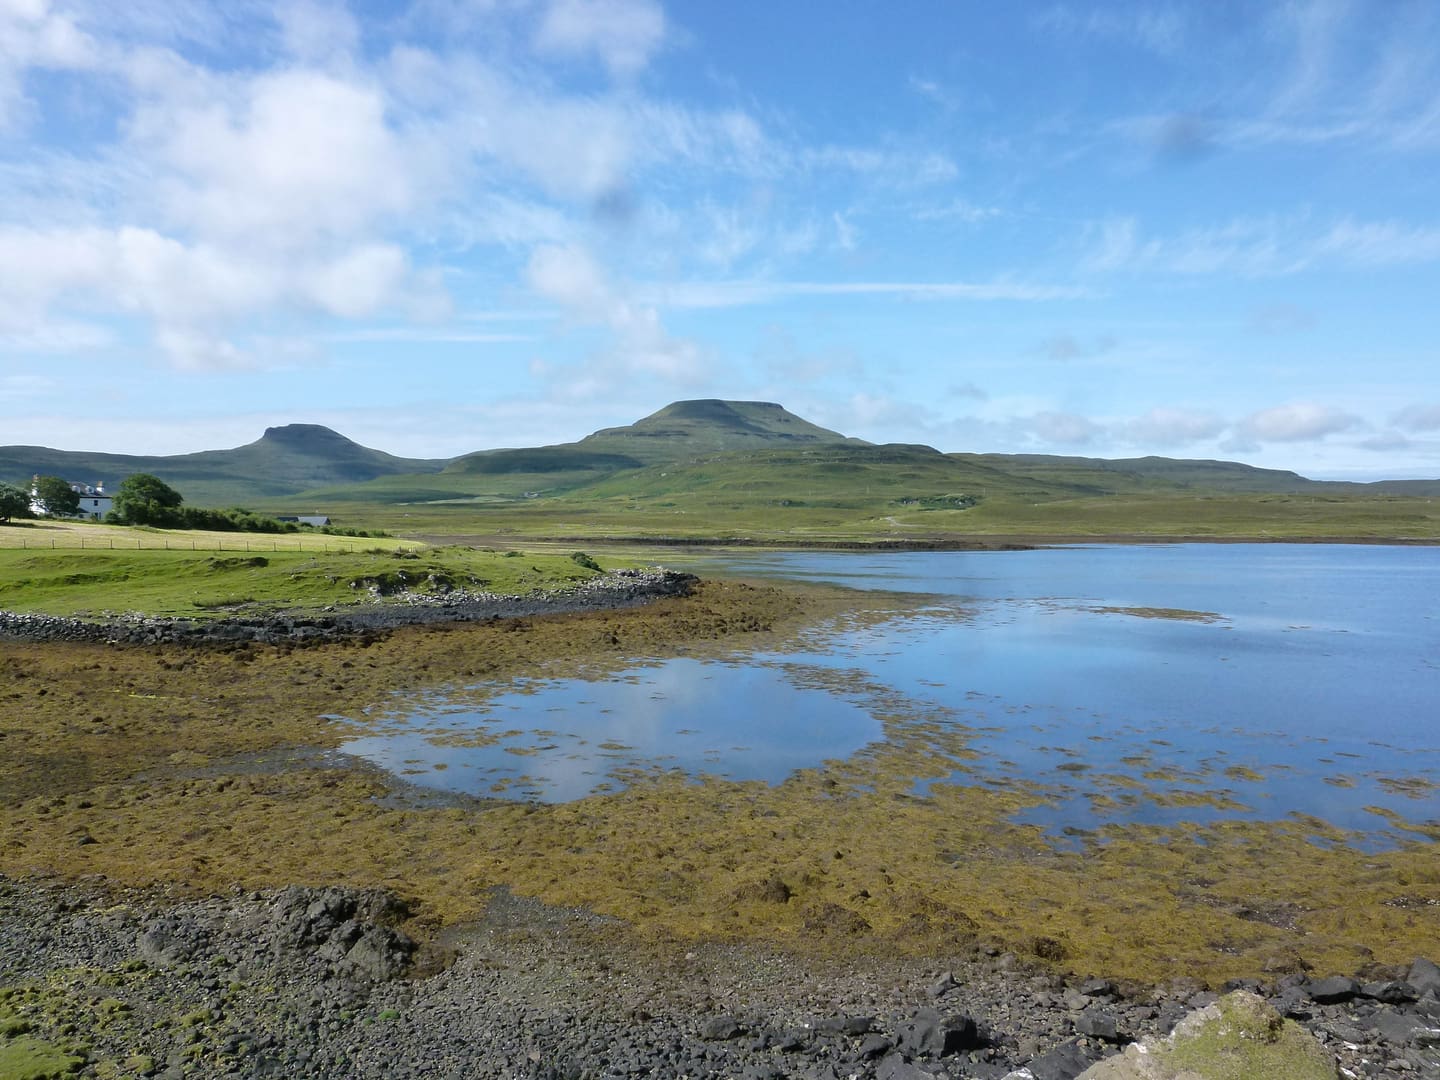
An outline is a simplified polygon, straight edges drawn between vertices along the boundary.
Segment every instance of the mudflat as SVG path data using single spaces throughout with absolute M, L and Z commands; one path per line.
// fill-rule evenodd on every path
M 874 703 L 886 737 L 853 758 L 799 771 L 777 785 L 665 774 L 645 776 L 619 791 L 554 805 L 473 798 L 420 798 L 402 780 L 336 752 L 372 708 L 399 691 L 494 683 L 532 674 L 606 676 L 635 658 L 759 648 L 782 651 L 817 620 L 892 618 L 905 598 L 866 599 L 842 590 L 705 581 L 692 592 L 637 608 L 403 627 L 310 645 L 240 643 L 203 647 L 4 642 L 0 712 L 0 872 L 32 899 L 36 881 L 70 881 L 117 895 L 130 889 L 177 904 L 240 893 L 271 898 L 286 887 L 378 892 L 395 898 L 399 932 L 425 944 L 465 937 L 502 893 L 610 920 L 625 956 L 652 941 L 660 955 L 724 946 L 816 964 L 897 964 L 913 980 L 943 957 L 1061 979 L 1100 975 L 1140 985 L 1295 979 L 1332 974 L 1394 979 L 1417 957 L 1440 955 L 1440 873 L 1431 836 L 1386 852 L 1359 852 L 1321 821 L 1235 822 L 1203 828 L 1118 827 L 1078 847 L 1058 847 L 1035 828 L 1009 820 L 1039 794 L 955 783 L 915 795 L 912 779 L 937 747 L 961 754 L 946 726 Z

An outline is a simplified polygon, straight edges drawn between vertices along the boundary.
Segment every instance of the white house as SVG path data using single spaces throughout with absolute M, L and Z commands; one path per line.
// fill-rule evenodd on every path
M 96 520 L 103 519 L 113 507 L 113 496 L 105 492 L 103 482 L 93 486 L 87 484 L 70 482 L 69 486 L 79 497 L 79 505 L 78 516 Z M 37 487 L 39 479 L 37 475 L 32 481 L 30 509 L 36 516 L 46 516 L 46 511 L 39 498 Z

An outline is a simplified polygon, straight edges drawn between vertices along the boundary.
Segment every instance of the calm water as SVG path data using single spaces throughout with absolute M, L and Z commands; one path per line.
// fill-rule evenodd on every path
M 988 779 L 1040 784 L 1050 800 L 1022 817 L 1056 830 L 1125 821 L 1207 821 L 1223 815 L 1277 818 L 1296 812 L 1376 833 L 1388 823 L 1364 807 L 1381 806 L 1414 823 L 1440 817 L 1440 549 L 1285 545 L 1166 545 L 1003 553 L 761 554 L 725 558 L 726 572 L 836 583 L 862 589 L 929 594 L 925 605 L 901 618 L 816 630 L 796 652 L 639 663 L 620 680 L 531 680 L 502 688 L 477 705 L 472 691 L 397 700 L 381 733 L 355 739 L 345 748 L 424 785 L 552 801 L 578 798 L 665 768 L 775 782 L 799 768 L 856 754 L 887 736 L 880 717 L 944 723 L 963 733 L 976 761 L 936 754 L 914 770 L 917 792 L 936 782 L 974 782 L 977 767 Z M 1141 616 L 1104 608 L 1171 609 L 1210 613 L 1211 622 Z

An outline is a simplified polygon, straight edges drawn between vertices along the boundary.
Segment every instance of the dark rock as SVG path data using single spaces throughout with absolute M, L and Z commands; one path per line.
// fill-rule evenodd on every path
M 933 999 L 938 999 L 959 986 L 952 973 L 947 971 L 938 978 L 928 989 L 928 995 Z
M 1035 1080 L 1073 1080 L 1092 1064 L 1092 1059 L 1072 1040 L 1057 1046 L 1047 1053 L 1030 1061 L 1027 1066 Z
M 1335 976 L 1309 983 L 1307 987 L 1307 991 L 1312 1000 L 1320 1004 L 1335 1004 L 1349 1001 L 1359 993 L 1360 985 L 1357 980 L 1344 976 Z
M 816 1022 L 813 1029 L 818 1033 L 825 1034 L 866 1035 L 872 1028 L 874 1021 L 872 1017 L 847 1015 L 826 1018 Z
M 363 977 L 375 981 L 385 981 L 399 977 L 407 968 L 416 948 L 415 942 L 405 935 L 388 927 L 372 926 L 362 931 L 345 956 L 345 961 L 350 970 Z
M 955 1014 L 943 1017 L 934 1009 L 922 1009 L 900 1027 L 897 1033 L 896 1046 L 901 1052 L 911 1056 L 940 1057 L 982 1047 L 984 1043 L 975 1020 L 967 1015 Z
M 880 1060 L 875 1072 L 876 1080 L 934 1080 L 935 1073 L 907 1060 L 901 1053 L 895 1052 Z
M 1382 1010 L 1374 1015 L 1369 1023 L 1382 1040 L 1395 1046 L 1404 1047 L 1412 1044 L 1418 1035 L 1427 1030 L 1427 1025 L 1417 1017 L 1400 1013 L 1392 1010 Z
M 856 1053 L 858 1058 L 862 1060 L 873 1060 L 887 1053 L 894 1047 L 891 1040 L 880 1034 L 875 1033 L 867 1036 L 862 1042 Z
M 1407 976 L 1406 980 L 1421 996 L 1428 993 L 1440 998 L 1440 965 L 1426 958 L 1417 958 L 1413 963 Z
M 1415 988 L 1406 982 L 1391 980 L 1365 984 L 1360 989 L 1359 996 L 1386 1004 L 1403 1004 L 1416 1001 L 1419 995 Z
M 1108 979 L 1098 978 L 1092 978 L 1084 981 L 1079 988 L 1081 994 L 1087 997 L 1108 1000 L 1115 1000 L 1119 996 L 1117 988 L 1114 982 Z
M 169 968 L 189 962 L 201 954 L 208 946 L 209 934 L 205 927 L 192 919 L 181 916 L 167 915 L 153 920 L 145 926 L 138 938 L 137 945 L 141 958 L 155 966 Z
M 1282 1016 L 1297 1020 L 1308 1020 L 1313 1014 L 1311 999 L 1299 987 L 1288 987 L 1277 996 L 1269 999 L 1270 1003 Z
M 1124 1037 L 1120 1034 L 1116 1017 L 1110 1010 L 1092 1007 L 1082 1012 L 1075 1022 L 1075 1028 L 1081 1034 L 1113 1043 L 1124 1041 Z
M 701 1024 L 699 1030 L 699 1036 L 702 1040 L 711 1041 L 726 1041 L 734 1039 L 745 1033 L 744 1029 L 734 1016 L 723 1015 L 708 1019 Z

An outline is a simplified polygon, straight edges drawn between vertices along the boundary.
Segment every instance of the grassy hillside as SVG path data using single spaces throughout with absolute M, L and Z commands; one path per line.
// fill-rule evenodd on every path
M 323 426 L 297 424 L 267 429 L 259 440 L 237 448 L 168 456 L 117 455 L 21 446 L 0 447 L 0 479 L 27 486 L 33 474 L 57 475 L 74 482 L 105 483 L 112 491 L 126 476 L 139 472 L 152 473 L 182 492 L 189 504 L 205 506 L 244 504 L 325 486 L 355 483 L 386 475 L 437 472 L 446 461 L 400 458 L 362 446 Z
M 535 476 L 610 471 L 689 460 L 697 456 L 736 451 L 812 445 L 864 443 L 808 422 L 773 403 L 705 399 L 675 402 L 630 425 L 600 430 L 576 442 L 525 450 L 486 451 L 456 459 L 446 471 L 464 473 L 527 473 Z
M 875 446 L 811 424 L 774 403 L 710 400 L 676 402 L 628 426 L 604 429 L 570 444 L 482 451 L 448 461 L 403 459 L 360 446 L 328 429 L 305 424 L 269 429 L 259 441 L 232 450 L 150 459 L 0 447 L 0 476 L 50 472 L 76 479 L 113 481 L 127 469 L 157 472 L 196 505 L 244 504 L 268 513 L 326 513 L 352 526 L 430 535 L 755 537 L 791 539 L 943 539 L 976 535 L 1331 536 L 1365 538 L 1437 537 L 1431 498 L 1440 498 L 1440 481 L 1390 481 L 1371 485 L 1311 481 L 1292 472 L 1259 468 L 1235 462 L 1148 457 L 1112 460 L 1065 456 L 950 453 L 913 445 Z

